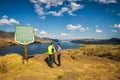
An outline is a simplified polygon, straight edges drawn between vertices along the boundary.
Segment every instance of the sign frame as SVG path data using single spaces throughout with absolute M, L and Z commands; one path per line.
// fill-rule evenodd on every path
M 15 27 L 15 41 L 23 45 L 26 45 L 34 42 L 35 39 L 34 39 L 35 37 L 34 36 L 36 35 L 34 34 L 34 27 L 31 26 L 17 26 Z M 28 37 L 29 37 L 28 35 L 32 36 L 31 41 L 28 41 L 28 42 L 24 41 L 24 40 L 27 40 Z M 22 42 L 22 40 L 25 42 Z M 29 31 L 28 30 L 29 30 Z M 29 31 L 30 31 L 30 32 Z M 21 33 L 20 33 L 21 32 Z M 24 39 L 24 40 L 23 39 Z M 20 40 L 21 40 L 21 41 Z

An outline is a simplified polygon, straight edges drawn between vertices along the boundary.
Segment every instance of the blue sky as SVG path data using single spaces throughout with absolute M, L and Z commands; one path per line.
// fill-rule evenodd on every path
M 120 38 L 120 0 L 0 0 L 0 30 L 11 32 L 11 31 L 15 31 L 15 26 L 19 25 L 24 26 L 33 26 L 35 30 L 35 35 L 39 36 L 40 37 L 45 37 L 61 39 L 105 39 L 114 38 L 112 37 Z

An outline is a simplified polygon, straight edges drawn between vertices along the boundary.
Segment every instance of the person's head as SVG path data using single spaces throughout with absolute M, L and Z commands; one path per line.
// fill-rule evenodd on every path
M 54 42 L 51 42 L 50 45 L 54 46 Z
M 58 43 L 58 47 L 61 47 L 61 45 L 62 44 Z

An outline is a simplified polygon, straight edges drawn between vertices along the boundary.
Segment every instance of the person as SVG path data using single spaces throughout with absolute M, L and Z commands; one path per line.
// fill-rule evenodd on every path
M 58 66 L 62 65 L 61 64 L 61 44 L 59 42 L 57 46 L 58 47 L 57 50 L 57 54 Z
M 51 42 L 49 46 L 48 45 L 48 49 L 49 61 L 49 65 L 52 69 L 53 68 L 53 64 L 55 51 L 54 42 Z

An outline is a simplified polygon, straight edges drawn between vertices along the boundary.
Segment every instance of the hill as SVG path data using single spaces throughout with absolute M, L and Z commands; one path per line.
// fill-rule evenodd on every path
M 59 42 L 59 40 L 57 39 L 52 39 L 48 38 L 44 38 L 42 39 L 47 39 L 52 41 L 55 42 Z
M 112 38 L 110 39 L 83 39 L 71 40 L 72 43 L 76 43 L 89 44 L 120 44 L 120 39 L 118 38 Z
M 81 48 L 76 49 L 72 49 L 62 50 L 62 57 L 61 55 L 62 64 L 60 67 L 56 67 L 58 66 L 54 64 L 54 68 L 49 68 L 46 62 L 47 53 L 43 54 L 37 54 L 30 58 L 29 59 L 28 63 L 24 64 L 22 64 L 22 56 L 17 54 L 9 54 L 5 56 L 0 56 L 0 80 L 120 80 L 120 60 L 119 62 L 120 56 L 120 52 L 119 54 L 120 49 L 120 45 L 81 45 Z M 116 59 L 109 59 L 105 57 L 99 57 L 96 55 L 104 54 L 108 53 L 108 50 L 115 58 Z M 117 60 L 116 58 L 117 56 L 118 58 Z M 106 54 L 105 56 L 107 56 Z M 97 52 L 99 53 L 96 53 Z M 90 55 L 87 55 L 88 54 Z

